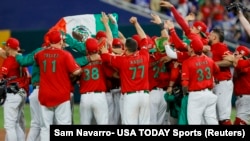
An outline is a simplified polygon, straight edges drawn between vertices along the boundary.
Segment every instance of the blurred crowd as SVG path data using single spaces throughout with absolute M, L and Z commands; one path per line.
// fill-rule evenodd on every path
M 207 25 L 209 31 L 208 32 L 215 27 L 219 27 L 223 29 L 225 33 L 225 38 L 228 39 L 233 42 L 241 42 L 248 43 L 250 42 L 250 38 L 240 23 L 237 17 L 234 12 L 226 9 L 226 5 L 227 6 L 231 3 L 236 1 L 240 2 L 248 9 L 250 9 L 250 0 L 167 0 L 172 3 L 176 8 L 184 17 L 190 13 L 195 13 L 196 15 L 197 20 L 201 20 L 205 22 Z M 162 0 L 125 0 L 125 1 L 141 6 L 160 13 L 165 14 L 169 16 L 172 16 L 170 10 L 160 7 L 159 2 Z M 250 12 L 245 11 L 245 16 L 250 22 Z

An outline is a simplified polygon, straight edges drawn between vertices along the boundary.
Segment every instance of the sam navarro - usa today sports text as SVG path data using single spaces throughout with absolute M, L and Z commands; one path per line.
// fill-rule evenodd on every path
M 93 136 L 166 136 L 182 138 L 183 137 L 202 137 L 206 138 L 213 137 L 234 137 L 245 138 L 246 133 L 246 129 L 242 128 L 234 128 L 230 127 L 230 128 L 221 127 L 214 129 L 213 127 L 215 126 L 209 127 L 211 126 L 198 126 L 198 128 L 195 128 L 191 126 L 185 126 L 185 129 L 180 129 L 179 126 L 169 126 L 172 128 L 168 128 L 168 126 L 160 126 L 160 128 L 153 128 L 156 126 L 152 126 L 147 128 L 143 128 L 143 126 L 136 126 L 136 128 L 124 128 L 128 126 L 95 126 L 91 128 L 92 124 L 91 126 L 87 125 L 88 128 L 85 128 L 86 125 L 82 125 L 80 126 L 76 126 L 79 128 L 74 128 L 72 129 L 72 126 L 66 126 L 71 128 L 59 128 L 56 126 L 52 128 L 51 127 L 50 136 L 55 137 L 72 137 Z M 192 127 L 188 130 L 187 127 Z

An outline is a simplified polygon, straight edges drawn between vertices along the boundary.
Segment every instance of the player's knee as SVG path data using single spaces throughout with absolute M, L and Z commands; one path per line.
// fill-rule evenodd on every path
M 234 122 L 234 125 L 247 125 L 247 123 L 243 120 L 238 117 L 237 116 Z

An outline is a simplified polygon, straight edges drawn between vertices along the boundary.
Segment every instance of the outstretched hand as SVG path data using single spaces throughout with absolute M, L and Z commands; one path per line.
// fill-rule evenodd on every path
M 108 15 L 104 12 L 101 12 L 102 17 L 101 18 L 101 22 L 102 20 L 103 24 L 108 24 L 109 23 L 109 19 Z
M 160 6 L 163 7 L 170 8 L 174 6 L 170 3 L 170 2 L 162 0 L 160 2 Z
M 108 43 L 106 38 L 101 38 L 99 41 L 99 46 L 98 44 L 100 51 L 100 53 L 108 53 Z
M 129 20 L 129 21 L 131 24 L 135 24 L 139 21 L 137 21 L 137 17 L 133 17 L 133 15 Z
M 161 24 L 162 22 L 161 17 L 160 19 L 159 15 L 151 13 L 151 16 L 152 18 L 150 22 L 154 23 L 155 24 Z

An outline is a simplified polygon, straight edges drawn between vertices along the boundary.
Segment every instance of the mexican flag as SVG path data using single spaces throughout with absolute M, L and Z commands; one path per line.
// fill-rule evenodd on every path
M 71 35 L 76 38 L 76 37 L 85 38 L 82 40 L 86 41 L 85 40 L 90 37 L 94 37 L 98 31 L 102 30 L 105 31 L 105 28 L 101 20 L 102 15 L 100 14 L 84 14 L 80 15 L 75 15 L 62 17 L 53 27 L 49 29 L 48 33 L 52 30 L 60 30 Z M 116 24 L 114 24 L 110 21 L 109 23 L 113 36 L 118 36 L 118 25 Z M 114 13 L 112 13 L 113 17 L 116 21 L 117 24 L 118 18 L 118 14 Z M 48 42 L 47 35 L 46 33 L 44 40 L 45 40 L 45 42 Z

